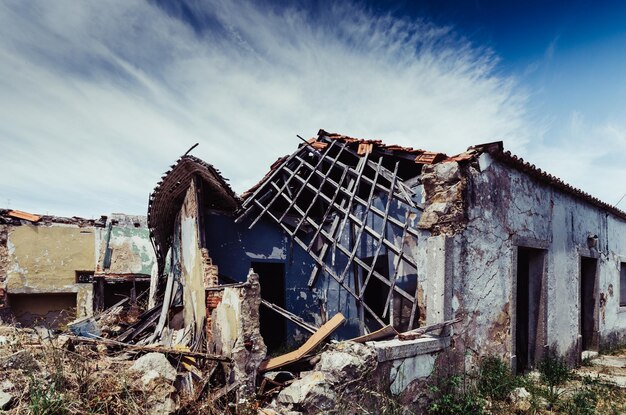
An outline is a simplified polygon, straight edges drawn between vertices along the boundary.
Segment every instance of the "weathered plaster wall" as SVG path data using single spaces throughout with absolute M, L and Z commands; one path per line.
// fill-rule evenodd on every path
M 93 228 L 83 228 L 72 225 L 57 225 L 41 226 L 25 225 L 13 227 L 9 232 L 7 241 L 8 261 L 6 286 L 8 294 L 15 293 L 27 294 L 32 293 L 77 293 L 77 316 L 91 315 L 92 311 L 92 284 L 76 284 L 76 271 L 88 271 L 94 269 L 94 255 L 95 244 Z
M 469 167 L 467 173 L 470 178 L 466 195 L 468 224 L 465 229 L 452 237 L 453 245 L 448 252 L 455 259 L 452 266 L 453 290 L 452 304 L 453 312 L 465 317 L 463 329 L 457 330 L 457 344 L 474 356 L 494 353 L 510 359 L 513 354 L 515 316 L 514 309 L 518 246 L 545 249 L 544 290 L 547 309 L 546 346 L 555 345 L 560 353 L 569 356 L 571 362 L 577 360 L 579 331 L 580 255 L 599 257 L 598 274 L 597 313 L 602 342 L 618 337 L 615 333 L 623 333 L 626 328 L 626 315 L 619 312 L 617 293 L 619 274 L 617 258 L 626 254 L 626 222 L 609 217 L 601 210 L 534 179 L 497 161 L 485 154 L 480 157 L 480 164 Z M 598 235 L 598 249 L 590 249 L 588 235 Z
M 234 381 L 238 383 L 238 399 L 244 399 L 253 397 L 255 393 L 255 385 L 258 367 L 265 356 L 267 350 L 260 332 L 259 316 L 260 296 L 259 276 L 251 272 L 247 277 L 245 286 L 236 288 L 232 287 L 225 288 L 222 294 L 220 303 L 212 313 L 211 322 L 212 341 L 209 345 L 209 352 L 220 354 L 232 358 L 233 362 L 232 368 Z
M 156 261 L 154 250 L 151 243 L 145 217 L 137 216 L 113 214 L 109 219 L 111 226 L 97 229 L 97 250 L 98 256 L 96 272 L 112 274 L 136 274 L 151 275 Z M 106 268 L 105 263 L 107 248 L 110 248 L 110 263 Z
M 9 237 L 9 227 L 5 225 L 0 225 L 0 289 L 5 289 L 8 267 L 9 269 L 9 247 L 8 249 L 7 244 Z M 0 298 L 0 307 L 2 307 L 2 298 Z
M 179 215 L 180 225 L 180 252 L 181 280 L 183 287 L 184 321 L 186 326 L 195 325 L 195 334 L 203 332 L 203 326 L 206 315 L 203 259 L 199 240 L 198 219 L 198 203 L 195 182 L 193 181 L 188 189 Z

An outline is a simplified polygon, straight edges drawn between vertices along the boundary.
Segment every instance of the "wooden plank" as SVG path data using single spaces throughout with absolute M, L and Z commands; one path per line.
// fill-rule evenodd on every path
M 347 272 L 350 267 L 354 265 L 353 261 L 356 254 L 360 245 L 360 242 L 367 219 L 370 207 L 374 197 L 375 186 L 371 186 L 371 187 L 368 199 L 368 204 L 365 208 L 362 214 L 363 222 L 359 227 L 355 235 L 353 235 L 352 248 L 350 256 L 346 265 L 343 271 L 340 275 L 340 279 L 343 281 Z M 376 182 L 378 178 L 380 170 L 376 169 L 374 178 L 374 182 Z M 378 163 L 378 168 L 381 167 L 383 158 L 381 157 Z M 351 228 L 353 231 L 353 222 L 351 222 Z
M 405 222 L 405 228 L 404 228 L 400 239 L 401 241 L 401 253 L 397 256 L 394 268 L 394 272 L 391 280 L 392 284 L 389 291 L 388 296 L 386 300 L 382 317 L 386 319 L 388 311 L 392 307 L 390 306 L 395 284 L 396 286 L 398 275 L 399 269 L 402 259 L 404 255 L 404 241 L 407 233 L 406 231 L 409 222 L 408 215 L 411 212 L 407 212 L 407 216 Z M 416 302 L 417 298 L 413 301 Z
M 396 336 L 398 333 L 394 327 L 390 325 L 388 325 L 378 330 L 368 334 L 348 340 L 359 343 L 364 343 L 370 341 L 382 340 Z
M 301 346 L 296 350 L 280 356 L 263 361 L 259 367 L 258 371 L 263 372 L 275 369 L 297 361 L 301 359 L 311 352 L 323 341 L 345 322 L 345 317 L 340 313 L 338 313 L 326 323 Z
M 41 216 L 17 210 L 12 210 L 7 213 L 8 216 L 29 221 L 32 222 L 38 222 L 41 218 Z
M 114 347 L 120 347 L 127 350 L 153 352 L 168 354 L 172 354 L 184 356 L 191 356 L 210 360 L 226 362 L 232 362 L 231 358 L 221 355 L 215 355 L 198 352 L 195 352 L 183 349 L 178 349 L 160 346 L 138 345 L 133 345 L 102 338 L 88 338 L 73 336 L 68 336 L 72 342 L 98 345 L 96 344 L 102 344 Z
M 351 192 L 340 186 L 330 178 L 326 181 L 334 186 L 347 197 L 351 197 Z M 326 202 L 332 203 L 329 197 L 318 191 L 320 190 L 309 183 L 305 185 L 315 192 L 318 192 L 321 198 L 325 199 Z M 387 221 L 401 229 L 403 228 L 404 224 L 398 220 L 390 216 Z M 371 206 L 370 211 L 382 218 L 385 218 L 385 213 L 374 206 Z M 350 214 L 350 218 L 358 220 L 355 216 L 333 203 L 333 207 L 344 214 Z M 358 196 L 355 195 L 352 199 L 363 206 L 367 206 L 367 202 Z M 420 237 L 419 233 L 411 228 L 409 228 L 409 233 L 416 237 Z M 298 176 L 294 178 L 302 182 L 305 180 Z M 401 203 L 408 205 L 399 198 L 398 198 Z M 285 170 L 291 171 L 285 166 Z M 385 190 L 389 192 L 389 189 Z
M 378 245 L 374 254 L 371 267 L 368 271 L 368 273 L 361 288 L 360 296 L 363 296 L 364 293 L 370 278 L 374 272 L 374 268 L 385 238 L 386 234 L 386 225 L 389 218 L 389 210 L 393 199 L 391 191 L 397 178 L 397 173 L 399 165 L 399 162 L 396 162 L 394 170 L 394 174 L 388 195 L 383 218 L 382 233 L 379 238 Z M 400 254 L 398 251 L 398 255 Z
M 346 206 L 342 203 L 341 207 L 347 212 L 351 212 L 353 204 L 354 198 L 358 192 L 367 163 L 369 155 L 369 152 L 364 158 L 360 159 L 356 169 L 357 173 L 354 184 L 351 189 L 347 189 L 350 193 Z M 338 234 L 334 239 L 340 241 L 347 221 L 348 219 L 348 215 L 346 215 L 342 218 L 342 222 L 338 229 Z M 333 243 L 333 255 L 335 251 L 335 243 Z
M 312 177 L 314 176 L 315 172 L 319 167 L 324 159 L 325 155 L 322 155 L 315 166 L 310 172 L 307 176 L 303 185 L 298 190 L 295 196 L 293 196 L 293 203 L 296 203 L 301 194 L 303 190 L 307 188 L 306 184 L 307 185 Z M 310 203 L 308 207 L 305 212 L 306 216 L 313 205 L 318 193 L 315 193 L 314 199 Z M 290 205 L 280 217 L 278 221 L 282 221 L 289 211 L 291 207 Z M 330 151 L 335 143 L 333 141 L 327 151 Z M 332 168 L 331 166 L 325 175 L 326 177 Z M 296 233 L 299 227 L 298 225 L 293 233 Z M 342 150 L 341 149 L 337 157 L 340 155 Z M 323 186 L 323 181 L 319 187 Z M 303 222 L 300 220 L 299 224 Z
M 267 301 L 268 300 L 261 299 L 261 303 L 262 305 L 279 314 L 296 324 L 313 334 L 319 329 L 311 324 L 305 322 L 302 318 L 274 304 Z

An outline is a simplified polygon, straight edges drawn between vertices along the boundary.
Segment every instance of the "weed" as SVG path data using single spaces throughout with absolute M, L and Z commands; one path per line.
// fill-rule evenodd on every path
M 560 396 L 563 392 L 561 388 L 572 376 L 572 373 L 568 366 L 564 357 L 559 355 L 551 349 L 548 352 L 545 358 L 539 363 L 538 368 L 541 380 L 546 386 L 544 389 L 546 399 L 550 408 L 554 406 L 558 401 Z
M 437 415 L 479 415 L 484 413 L 483 409 L 485 402 L 471 382 L 467 383 L 467 374 L 462 375 L 454 375 L 438 379 L 437 384 L 430 387 L 432 398 L 431 402 L 428 408 L 429 413 Z
M 34 415 L 49 415 L 66 414 L 66 410 L 65 403 L 62 395 L 58 391 L 54 383 L 48 384 L 44 381 L 40 379 L 36 379 L 31 375 L 29 385 L 29 406 L 30 412 Z
M 479 376 L 477 384 L 478 390 L 482 396 L 497 401 L 503 401 L 507 399 L 518 384 L 519 383 L 508 365 L 502 360 L 493 356 L 488 356 L 481 361 L 479 372 Z

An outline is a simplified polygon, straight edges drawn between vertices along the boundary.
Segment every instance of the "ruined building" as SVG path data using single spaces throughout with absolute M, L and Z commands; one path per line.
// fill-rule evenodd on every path
M 224 301 L 224 290 L 245 285 L 251 268 L 258 277 L 261 298 L 260 333 L 269 351 L 300 342 L 339 312 L 347 319 L 332 335 L 345 340 L 381 330 L 396 333 L 457 319 L 426 351 L 430 354 L 449 345 L 473 359 L 491 353 L 507 359 L 519 372 L 532 368 L 551 346 L 575 364 L 583 352 L 626 341 L 626 213 L 570 186 L 505 151 L 501 142 L 478 145 L 450 158 L 446 155 L 319 131 L 318 136 L 301 144 L 294 153 L 277 161 L 258 184 L 238 198 L 216 168 L 188 154 L 180 158 L 164 176 L 149 199 L 148 222 L 156 250 L 159 278 L 158 294 L 170 312 L 161 314 L 157 338 L 173 323 L 193 347 L 200 348 L 215 341 L 215 315 L 221 315 L 233 325 L 241 324 L 241 301 L 230 315 L 212 312 Z M 391 357 L 415 355 L 418 346 L 399 346 L 404 352 L 388 352 Z
M 46 215 L 42 216 L 11 210 L 0 210 L 0 301 L 1 317 L 7 321 L 15 320 L 25 326 L 40 324 L 48 326 L 57 326 L 79 317 L 90 316 L 96 310 L 107 308 L 127 296 L 134 302 L 141 294 L 147 302 L 153 266 L 155 262 L 153 250 L 149 237 L 145 217 L 116 214 L 95 221 L 76 217 L 66 218 Z
M 42 314 L 61 308 L 20 295 L 58 294 L 81 315 L 110 307 L 121 296 L 149 299 L 146 310 L 111 338 L 117 347 L 146 348 L 195 358 L 184 363 L 184 385 L 204 382 L 201 368 L 218 390 L 210 391 L 210 401 L 234 395 L 238 403 L 253 395 L 269 397 L 277 412 L 334 406 L 333 393 L 355 383 L 348 376 L 374 380 L 405 403 L 413 402 L 428 389 L 423 386 L 435 369 L 458 365 L 470 369 L 482 356 L 495 355 L 509 361 L 517 373 L 532 369 L 551 348 L 573 364 L 579 363 L 584 353 L 626 342 L 626 213 L 568 185 L 505 151 L 501 142 L 476 145 L 454 156 L 319 131 L 317 136 L 300 144 L 292 154 L 277 160 L 257 185 L 238 197 L 215 167 L 186 153 L 164 175 L 150 196 L 147 223 L 127 216 L 85 223 L 0 211 L 0 297 L 17 317 L 45 306 Z M 330 345 L 315 362 L 315 349 L 327 339 L 354 341 Z M 277 368 L 293 371 L 290 386 L 274 378 Z M 308 403 L 303 390 L 319 395 Z

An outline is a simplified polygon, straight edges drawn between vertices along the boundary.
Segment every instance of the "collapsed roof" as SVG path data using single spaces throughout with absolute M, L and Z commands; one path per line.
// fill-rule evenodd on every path
M 197 176 L 201 178 L 205 187 L 208 205 L 216 209 L 233 212 L 240 206 L 239 200 L 219 171 L 211 165 L 193 156 L 185 154 L 164 174 L 149 197 L 148 214 L 148 225 L 155 248 L 160 273 L 163 269 L 165 258 L 172 241 L 172 236 L 175 220 L 185 197 L 185 193 L 193 177 Z

